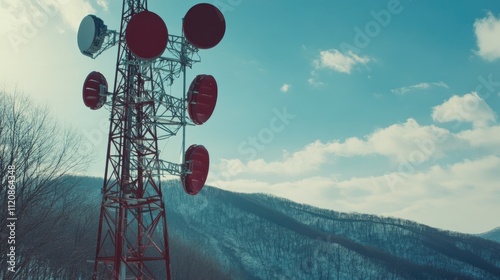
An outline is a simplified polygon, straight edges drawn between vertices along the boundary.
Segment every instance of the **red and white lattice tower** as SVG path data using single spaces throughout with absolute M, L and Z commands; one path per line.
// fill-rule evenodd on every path
M 202 145 L 193 145 L 185 149 L 185 125 L 203 124 L 212 114 L 217 98 L 217 83 L 211 75 L 198 75 L 186 91 L 186 68 L 200 61 L 197 50 L 212 48 L 220 42 L 225 32 L 225 21 L 220 11 L 213 5 L 204 3 L 193 6 L 184 16 L 182 36 L 170 35 L 164 22 L 158 15 L 148 10 L 147 0 L 124 0 L 119 32 L 108 30 L 103 21 L 94 15 L 88 15 L 82 20 L 78 33 L 78 47 L 84 55 L 94 58 L 113 46 L 118 45 L 114 90 L 109 93 L 107 81 L 101 73 L 94 71 L 86 77 L 83 87 L 83 99 L 86 106 L 94 110 L 106 105 L 111 113 L 106 165 L 104 178 L 93 279 L 171 279 L 166 213 L 160 178 L 166 173 L 180 176 L 183 187 L 188 194 L 195 195 L 202 189 L 207 177 L 209 165 L 209 154 Z M 175 135 L 182 130 L 182 163 L 171 163 L 159 158 L 158 141 Z M 171 86 L 175 78 L 183 78 L 183 90 L 179 96 L 168 94 L 166 88 Z

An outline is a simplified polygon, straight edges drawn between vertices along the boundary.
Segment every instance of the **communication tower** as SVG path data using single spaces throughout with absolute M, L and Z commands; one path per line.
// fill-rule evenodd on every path
M 200 125 L 207 121 L 214 111 L 218 92 L 216 80 L 210 75 L 197 75 L 186 91 L 186 69 L 199 61 L 198 50 L 215 47 L 224 36 L 226 26 L 224 17 L 215 6 L 205 3 L 197 4 L 189 9 L 182 20 L 182 36 L 171 35 L 161 17 L 150 11 L 146 0 L 124 0 L 119 31 L 109 30 L 102 20 L 94 15 L 84 16 L 78 31 L 78 46 L 82 54 L 94 58 L 113 46 L 118 45 L 114 86 L 110 92 L 104 75 L 94 70 L 86 78 L 83 85 L 83 100 L 85 105 L 94 111 L 105 106 L 110 110 L 110 124 L 98 233 L 93 279 L 171 279 L 170 261 L 165 204 L 161 187 L 161 176 L 166 174 L 179 175 L 184 189 L 189 195 L 195 195 L 203 188 L 209 170 L 209 154 L 203 145 L 192 145 L 185 150 L 185 131 L 187 125 Z M 168 162 L 159 158 L 158 141 L 177 135 L 182 132 L 182 159 L 180 163 Z M 182 78 L 183 88 L 179 96 L 168 94 L 166 88 L 170 87 L 176 78 Z

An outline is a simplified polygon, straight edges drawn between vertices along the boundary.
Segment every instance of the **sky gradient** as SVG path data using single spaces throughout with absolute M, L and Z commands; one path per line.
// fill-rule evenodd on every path
M 238 192 L 259 192 L 277 195 L 299 202 L 339 211 L 367 213 L 408 219 L 445 229 L 471 233 L 484 232 L 500 225 L 500 126 L 497 119 L 500 106 L 500 4 L 496 1 L 413 1 L 409 0 L 357 1 L 308 1 L 219 0 L 209 2 L 219 7 L 225 15 L 227 27 L 224 39 L 216 48 L 199 51 L 202 61 L 188 71 L 188 84 L 197 74 L 211 74 L 217 79 L 219 90 L 218 104 L 212 117 L 205 125 L 188 128 L 188 143 L 203 144 L 211 154 L 211 171 L 207 182 L 217 187 Z M 76 42 L 76 32 L 81 19 L 88 14 L 95 14 L 104 20 L 109 29 L 116 30 L 119 24 L 121 0 L 0 0 L 0 56 L 2 63 L 0 85 L 11 91 L 17 90 L 50 107 L 55 118 L 63 124 L 78 129 L 85 141 L 82 151 L 94 154 L 96 159 L 86 175 L 103 176 L 107 138 L 109 110 L 91 111 L 82 104 L 81 91 L 84 78 L 93 70 L 103 73 L 110 84 L 114 81 L 115 47 L 94 60 L 80 54 Z M 181 35 L 181 17 L 198 1 L 173 1 L 149 1 L 149 9 L 164 18 L 170 34 Z M 177 161 L 180 153 L 180 139 L 173 139 L 166 143 L 160 143 L 162 159 Z M 178 90 L 182 80 L 177 80 L 172 90 Z

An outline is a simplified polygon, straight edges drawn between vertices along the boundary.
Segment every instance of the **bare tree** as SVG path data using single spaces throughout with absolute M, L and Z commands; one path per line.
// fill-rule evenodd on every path
M 50 117 L 49 109 L 33 104 L 26 96 L 17 93 L 9 94 L 2 90 L 0 94 L 0 171 L 1 177 L 0 204 L 2 208 L 0 212 L 0 244 L 1 260 L 0 279 L 23 279 L 29 275 L 31 271 L 36 270 L 43 266 L 46 259 L 42 259 L 49 248 L 57 248 L 58 236 L 64 229 L 64 225 L 73 218 L 69 213 L 75 210 L 81 201 L 73 185 L 69 184 L 66 178 L 70 173 L 83 171 L 90 161 L 89 155 L 85 155 L 80 152 L 81 138 L 75 131 L 61 125 Z M 15 273 L 7 271 L 6 262 L 6 252 L 10 247 L 6 239 L 10 233 L 6 226 L 8 216 L 7 207 L 9 179 L 7 175 L 9 170 L 14 170 L 15 182 L 15 217 L 17 218 L 15 232 L 16 266 Z

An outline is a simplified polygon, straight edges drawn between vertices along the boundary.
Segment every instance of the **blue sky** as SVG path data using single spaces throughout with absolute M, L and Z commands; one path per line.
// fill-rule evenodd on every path
M 226 35 L 217 47 L 199 52 L 202 59 L 188 73 L 188 83 L 198 74 L 211 74 L 218 80 L 219 98 L 214 115 L 205 125 L 188 128 L 188 143 L 205 144 L 211 155 L 210 185 L 238 192 L 264 192 L 325 208 L 406 218 L 441 228 L 473 233 L 485 231 L 500 225 L 496 213 L 500 213 L 500 127 L 497 120 L 500 107 L 500 6 L 497 1 L 412 1 L 408 0 L 358 1 L 307 1 L 218 0 L 211 2 L 223 10 L 227 25 Z M 111 84 L 114 80 L 115 47 L 94 60 L 79 54 L 75 35 L 80 21 L 86 14 L 95 14 L 104 20 L 109 29 L 118 29 L 121 0 L 57 0 L 27 1 L 2 0 L 0 14 L 2 40 L 0 44 L 1 71 L 0 84 L 10 91 L 16 88 L 51 108 L 55 118 L 82 133 L 85 153 L 91 150 L 96 159 L 86 174 L 103 176 L 109 111 L 88 111 L 81 99 L 81 87 L 87 74 L 95 70 L 102 72 Z M 181 17 L 198 1 L 149 1 L 150 9 L 164 19 L 171 34 L 181 35 Z M 177 138 L 161 144 L 162 158 L 175 161 L 179 158 L 180 144 Z M 177 80 L 172 90 L 178 92 L 181 81 Z

